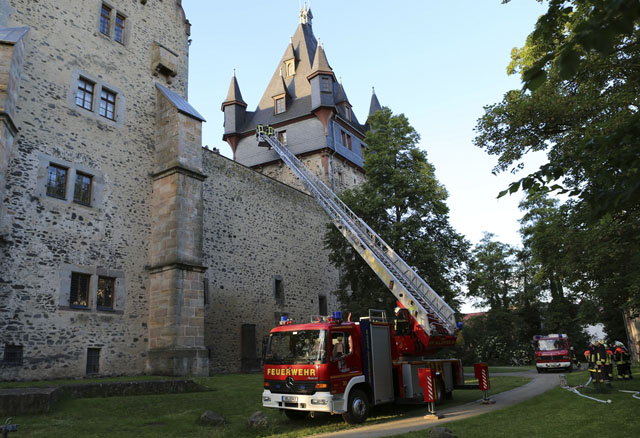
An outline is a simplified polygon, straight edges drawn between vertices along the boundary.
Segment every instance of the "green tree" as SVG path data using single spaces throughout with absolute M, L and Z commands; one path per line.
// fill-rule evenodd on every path
M 483 238 L 474 248 L 468 265 L 467 276 L 468 296 L 479 300 L 480 305 L 496 310 L 506 310 L 511 307 L 516 288 L 514 259 L 515 249 L 509 245 L 493 240 L 496 236 L 486 232 Z
M 637 1 L 575 0 L 570 1 L 550 0 L 548 12 L 540 18 L 535 30 L 529 36 L 524 47 L 513 51 L 508 73 L 521 75 L 524 89 L 508 91 L 501 102 L 485 107 L 485 113 L 477 122 L 475 144 L 498 159 L 493 172 L 519 172 L 529 152 L 545 151 L 549 160 L 536 171 L 512 183 L 500 196 L 522 190 L 530 197 L 554 191 L 567 195 L 568 201 L 558 208 L 557 227 L 541 227 L 531 234 L 532 255 L 540 265 L 539 275 L 544 277 L 552 297 L 563 297 L 566 286 L 586 305 L 588 301 L 604 308 L 604 312 L 583 311 L 585 317 L 597 318 L 605 314 L 618 315 L 621 308 L 640 309 L 640 263 L 637 248 L 640 244 L 640 40 L 640 5 Z M 560 305 L 558 315 L 564 311 Z
M 371 128 L 365 139 L 368 146 L 364 167 L 367 177 L 364 183 L 343 193 L 341 197 L 346 204 L 389 244 L 450 305 L 455 308 L 459 305 L 460 286 L 463 278 L 463 267 L 466 260 L 469 246 L 468 242 L 450 226 L 446 200 L 448 196 L 445 188 L 437 181 L 433 165 L 428 162 L 426 153 L 418 148 L 419 135 L 404 115 L 393 115 L 390 109 L 385 107 L 370 117 L 369 124 Z M 326 247 L 330 250 L 330 259 L 342 272 L 339 289 L 336 293 L 343 308 L 362 316 L 371 308 L 381 308 L 391 311 L 395 306 L 395 298 L 334 227 L 330 226 L 325 238 Z
M 521 74 L 525 89 L 508 91 L 501 103 L 485 106 L 485 114 L 478 122 L 475 144 L 499 158 L 494 172 L 510 170 L 516 172 L 521 168 L 523 156 L 532 151 L 546 151 L 549 161 L 537 171 L 515 182 L 503 194 L 520 190 L 557 191 L 574 196 L 589 204 L 596 219 L 608 214 L 624 213 L 637 208 L 640 200 L 640 60 L 639 28 L 636 22 L 640 5 L 637 1 L 577 0 L 571 2 L 551 0 L 548 13 L 540 18 L 535 31 L 530 34 L 523 48 L 513 50 L 508 74 Z

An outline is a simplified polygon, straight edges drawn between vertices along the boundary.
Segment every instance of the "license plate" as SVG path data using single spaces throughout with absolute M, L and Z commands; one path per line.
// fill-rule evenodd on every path
M 297 403 L 298 401 L 298 397 L 296 396 L 283 396 L 282 399 L 285 402 L 293 403 Z

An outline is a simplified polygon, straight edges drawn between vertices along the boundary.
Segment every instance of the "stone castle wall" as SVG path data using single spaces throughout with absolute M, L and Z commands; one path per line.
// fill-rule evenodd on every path
M 5 225 L 8 231 L 5 244 L 0 244 L 0 356 L 7 345 L 23 346 L 23 366 L 0 364 L 0 379 L 49 378 L 86 375 L 88 347 L 100 349 L 100 374 L 144 373 L 148 346 L 148 271 L 151 224 L 152 179 L 149 175 L 153 172 L 156 81 L 164 83 L 165 77 L 154 75 L 152 68 L 154 45 L 158 42 L 175 53 L 176 73 L 170 86 L 181 94 L 185 94 L 187 81 L 187 41 L 186 26 L 181 8 L 176 1 L 142 3 L 123 0 L 110 0 L 107 4 L 126 17 L 124 45 L 99 32 L 100 1 L 56 0 L 54 9 L 50 1 L 12 0 L 13 13 L 7 22 L 10 27 L 29 26 L 15 119 L 19 132 L 8 163 Z M 79 77 L 85 77 L 99 86 L 117 93 L 116 120 L 112 121 L 98 115 L 99 95 L 94 97 L 93 111 L 77 107 L 75 99 Z M 69 290 L 72 271 L 92 276 L 87 309 L 74 309 L 69 304 Z M 46 195 L 47 168 L 52 163 L 68 170 L 68 186 L 63 200 Z M 96 281 L 101 274 L 117 279 L 114 310 L 98 310 L 96 304 Z M 93 177 L 92 205 L 86 206 L 73 201 L 73 178 L 79 172 Z
M 339 310 L 331 292 L 337 289 L 338 273 L 329 263 L 322 241 L 329 219 L 312 197 L 216 154 L 205 150 L 204 169 L 208 177 L 205 182 L 204 245 L 206 271 L 205 344 L 210 350 L 210 367 L 212 372 L 237 372 L 241 363 L 241 332 L 243 324 L 254 325 L 256 334 L 255 355 L 260 358 L 262 339 L 275 324 L 279 315 L 285 313 L 298 322 L 307 322 L 311 315 L 319 315 L 319 295 L 327 296 L 328 311 Z M 274 291 L 276 278 L 282 282 L 284 297 L 280 301 Z
M 6 155 L 6 194 L 1 221 L 6 232 L 0 240 L 0 380 L 85 377 L 89 352 L 99 350 L 99 375 L 140 374 L 164 369 L 176 371 L 176 362 L 184 362 L 183 370 L 197 375 L 207 361 L 198 345 L 208 347 L 210 372 L 240 371 L 244 364 L 259 365 L 262 337 L 273 327 L 279 314 L 286 313 L 300 322 L 319 312 L 319 295 L 325 296 L 328 312 L 337 309 L 331 293 L 336 287 L 339 273 L 329 265 L 322 243 L 327 218 L 310 196 L 200 147 L 199 123 L 159 102 L 157 82 L 185 97 L 187 89 L 188 27 L 178 0 L 146 2 L 122 0 L 103 2 L 127 18 L 123 45 L 99 32 L 100 1 L 58 0 L 54 3 L 12 0 L 8 26 L 28 26 L 14 120 L 19 131 Z M 86 309 L 71 305 L 72 273 L 90 276 L 89 297 Z M 95 82 L 97 96 L 92 112 L 75 105 L 79 77 Z M 67 171 L 68 182 L 64 195 L 56 198 L 47 193 L 48 170 L 52 164 Z M 99 277 L 114 278 L 115 292 L 113 310 L 97 308 Z M 73 181 L 78 174 L 92 176 L 92 189 L 89 206 L 75 203 Z M 97 113 L 101 88 L 117 93 L 115 121 L 108 120 Z M 158 142 L 167 124 L 177 121 L 177 143 Z M 6 364 L 5 348 L 21 346 L 22 364 Z M 253 338 L 240 339 L 246 327 L 253 328 Z M 283 297 L 274 297 L 274 284 L 282 285 Z M 165 118 L 156 116 L 164 110 L 176 112 Z

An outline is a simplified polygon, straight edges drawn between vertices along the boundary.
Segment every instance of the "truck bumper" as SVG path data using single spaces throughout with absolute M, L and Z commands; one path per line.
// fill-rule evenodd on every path
M 537 363 L 536 365 L 538 368 L 551 369 L 566 368 L 571 367 L 571 362 L 569 361 L 564 361 L 560 362 L 553 362 Z
M 312 395 L 283 394 L 277 393 L 273 393 L 269 390 L 264 390 L 262 396 L 262 405 L 269 408 L 301 410 L 306 411 L 321 412 L 336 413 L 334 410 L 334 397 L 328 392 L 318 392 Z

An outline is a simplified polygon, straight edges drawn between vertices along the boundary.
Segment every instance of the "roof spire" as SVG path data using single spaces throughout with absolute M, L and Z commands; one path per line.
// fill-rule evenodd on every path
M 370 105 L 369 113 L 369 117 L 382 108 L 375 93 L 375 89 L 376 88 L 372 87 L 372 95 Z
M 239 86 L 237 81 L 234 67 L 232 78 L 229 87 L 227 96 L 225 100 L 222 105 L 223 111 L 225 106 L 229 105 L 236 104 L 246 107 L 248 105 L 244 101 L 241 94 Z
M 328 63 L 322 44 L 318 44 L 311 69 L 311 73 L 308 77 L 308 79 L 319 74 L 328 74 L 332 76 L 335 81 L 335 76 L 331 68 Z
M 313 14 L 312 13 L 309 6 L 307 4 L 306 0 L 305 0 L 304 4 L 300 12 L 300 24 L 306 24 L 311 25 L 312 23 Z

